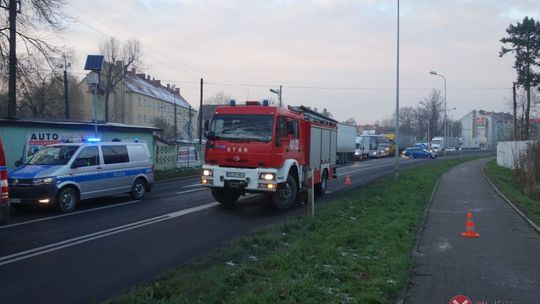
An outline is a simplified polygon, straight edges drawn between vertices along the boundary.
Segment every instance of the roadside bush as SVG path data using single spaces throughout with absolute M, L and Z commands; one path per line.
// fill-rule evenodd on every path
M 516 181 L 522 191 L 530 197 L 536 199 L 540 198 L 540 141 L 535 141 L 528 144 L 526 149 L 521 153 L 518 156 L 515 160 L 515 175 Z

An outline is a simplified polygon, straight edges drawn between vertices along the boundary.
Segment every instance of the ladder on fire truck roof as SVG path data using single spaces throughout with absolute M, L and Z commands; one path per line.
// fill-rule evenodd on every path
M 288 106 L 288 109 L 303 114 L 305 120 L 321 124 L 335 127 L 337 125 L 338 121 L 335 120 L 322 114 L 312 110 L 310 108 L 303 106 Z

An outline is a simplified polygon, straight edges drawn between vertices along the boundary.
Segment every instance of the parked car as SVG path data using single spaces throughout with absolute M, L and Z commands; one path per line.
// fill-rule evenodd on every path
M 145 193 L 151 190 L 154 179 L 152 162 L 150 153 L 145 143 L 131 142 L 90 142 L 88 143 L 76 143 L 56 144 L 44 147 L 34 154 L 30 160 L 25 164 L 16 168 L 9 173 L 10 199 L 11 205 L 16 208 L 28 204 L 54 204 L 61 212 L 71 212 L 76 208 L 80 200 L 124 193 L 129 193 L 135 199 L 142 199 Z
M 8 175 L 5 156 L 4 154 L 2 141 L 0 137 L 0 225 L 7 224 L 9 221 L 10 204 L 9 200 L 8 181 Z
M 431 158 L 433 159 L 437 157 L 437 154 L 434 153 L 427 150 L 414 147 L 410 147 L 405 149 L 402 153 L 403 156 L 415 158 Z

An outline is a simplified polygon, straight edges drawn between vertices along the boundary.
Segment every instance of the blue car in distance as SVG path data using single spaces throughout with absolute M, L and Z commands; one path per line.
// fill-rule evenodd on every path
M 402 153 L 403 156 L 415 158 L 429 158 L 433 159 L 437 157 L 435 153 L 428 151 L 427 150 L 415 147 L 409 147 L 411 148 L 406 148 Z

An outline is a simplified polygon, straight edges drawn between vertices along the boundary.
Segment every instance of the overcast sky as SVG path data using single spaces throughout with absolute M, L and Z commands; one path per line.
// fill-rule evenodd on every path
M 64 10 L 77 21 L 69 23 L 63 41 L 75 50 L 75 61 L 71 72 L 82 76 L 86 55 L 98 53 L 98 43 L 111 36 L 123 41 L 134 38 L 141 41 L 145 73 L 181 88 L 182 95 L 197 109 L 199 104 L 199 84 L 201 76 L 205 81 L 205 98 L 221 91 L 239 101 L 275 98 L 268 88 L 283 85 L 283 102 L 288 105 L 303 105 L 326 109 L 341 121 L 354 117 L 359 124 L 370 123 L 392 116 L 396 102 L 396 52 L 397 0 L 116 0 L 70 0 Z M 401 0 L 400 106 L 414 106 L 434 89 L 443 89 L 443 79 L 429 74 L 432 69 L 446 76 L 448 109 L 457 108 L 449 116 L 457 119 L 474 109 L 509 111 L 507 103 L 511 96 L 511 85 L 515 77 L 512 54 L 501 59 L 498 55 L 506 28 L 527 16 L 540 20 L 540 0 Z

